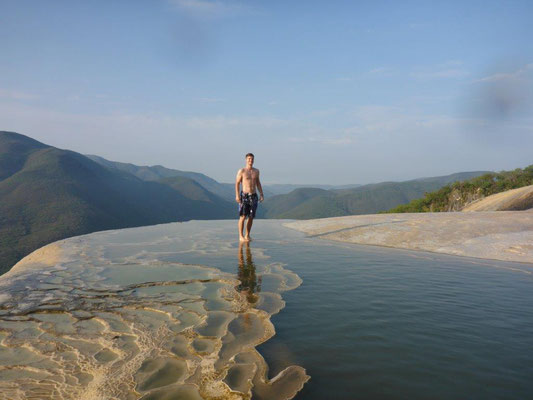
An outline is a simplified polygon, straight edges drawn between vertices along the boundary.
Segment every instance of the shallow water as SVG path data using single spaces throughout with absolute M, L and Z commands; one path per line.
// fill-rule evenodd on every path
M 524 399 L 533 397 L 533 265 L 484 260 L 321 241 L 298 240 L 298 245 L 277 246 L 267 251 L 273 258 L 283 260 L 304 280 L 300 288 L 285 295 L 287 307 L 272 319 L 277 331 L 276 337 L 257 348 L 265 356 L 274 373 L 284 366 L 295 363 L 304 367 L 312 378 L 295 399 Z
M 213 398 L 222 392 L 226 398 L 245 398 L 253 389 L 254 399 L 279 399 L 293 397 L 310 374 L 310 378 L 295 399 L 414 399 L 484 398 L 525 399 L 533 395 L 533 266 L 345 244 L 309 238 L 282 227 L 278 221 L 257 221 L 254 227 L 255 241 L 239 249 L 235 239 L 235 221 L 202 221 L 105 232 L 66 240 L 65 259 L 60 265 L 21 272 L 19 276 L 0 279 L 2 295 L 0 313 L 0 398 L 25 398 L 29 393 L 39 398 L 99 398 L 188 399 Z M 272 378 L 281 373 L 272 385 L 265 376 Z M 258 349 L 265 359 L 266 365 L 254 348 Z

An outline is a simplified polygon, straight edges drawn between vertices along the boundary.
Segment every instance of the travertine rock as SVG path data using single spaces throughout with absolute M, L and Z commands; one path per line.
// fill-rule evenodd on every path
M 531 211 L 501 211 L 468 213 L 464 212 L 400 214 L 383 214 L 352 216 L 299 221 L 286 223 L 285 226 L 301 231 L 313 236 L 339 241 L 362 244 L 383 246 L 414 250 L 419 250 L 465 256 L 500 260 L 533 263 L 533 210 Z

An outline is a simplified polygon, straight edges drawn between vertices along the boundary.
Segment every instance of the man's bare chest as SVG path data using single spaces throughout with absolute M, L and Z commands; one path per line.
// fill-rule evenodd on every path
M 243 179 L 250 182 L 254 181 L 257 175 L 258 174 L 254 171 L 244 170 L 243 173 Z

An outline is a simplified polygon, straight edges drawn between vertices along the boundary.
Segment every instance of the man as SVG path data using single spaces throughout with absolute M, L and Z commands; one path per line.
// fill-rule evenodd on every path
M 251 152 L 245 155 L 246 162 L 246 166 L 237 172 L 235 187 L 236 202 L 239 202 L 239 220 L 238 224 L 239 230 L 239 238 L 240 242 L 247 242 L 251 241 L 250 233 L 257 208 L 258 200 L 256 190 L 259 190 L 260 196 L 259 201 L 262 202 L 264 198 L 259 176 L 260 174 L 258 169 L 253 168 L 254 156 Z M 243 235 L 244 224 L 245 218 L 248 218 L 245 235 Z

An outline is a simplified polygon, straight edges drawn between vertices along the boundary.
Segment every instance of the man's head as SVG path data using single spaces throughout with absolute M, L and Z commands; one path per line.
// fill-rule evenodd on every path
M 251 167 L 252 166 L 254 161 L 254 157 L 253 153 L 247 153 L 245 157 L 246 161 L 246 164 Z

